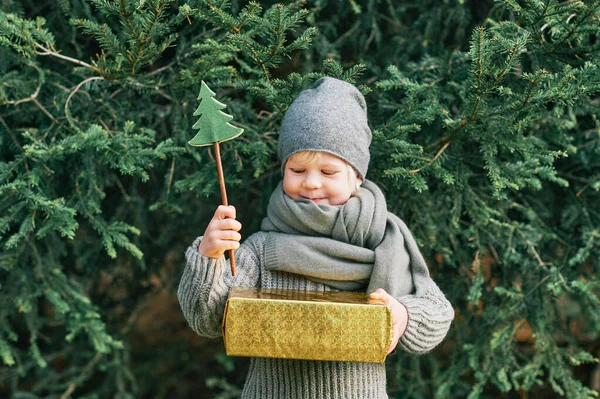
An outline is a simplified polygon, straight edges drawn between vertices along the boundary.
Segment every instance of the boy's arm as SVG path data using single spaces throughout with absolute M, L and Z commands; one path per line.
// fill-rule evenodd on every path
M 454 316 L 454 312 L 453 307 L 433 280 L 429 279 L 428 287 L 424 294 L 420 296 L 412 295 L 406 295 L 396 299 L 407 308 L 408 320 L 406 328 L 399 341 L 398 346 L 407 352 L 416 353 L 425 353 L 430 351 L 438 345 L 445 337 L 449 329 Z
M 193 330 L 201 336 L 212 337 L 222 336 L 221 324 L 225 305 L 230 287 L 239 286 L 256 287 L 259 283 L 260 268 L 258 255 L 261 241 L 264 245 L 264 237 L 255 234 L 247 239 L 245 243 L 235 252 L 236 262 L 239 266 L 235 278 L 231 274 L 229 263 L 223 256 L 216 259 L 205 256 L 198 252 L 198 247 L 202 237 L 196 239 L 186 252 L 186 265 L 179 286 L 177 294 L 184 316 Z

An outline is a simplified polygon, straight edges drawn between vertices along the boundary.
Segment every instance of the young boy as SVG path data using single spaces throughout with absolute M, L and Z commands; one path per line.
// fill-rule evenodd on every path
M 205 232 L 186 251 L 186 265 L 177 294 L 184 314 L 194 331 L 205 337 L 221 336 L 221 322 L 229 288 L 235 286 L 328 291 L 333 290 L 367 291 L 374 297 L 382 299 L 392 311 L 394 334 L 390 352 L 398 345 L 407 352 L 420 353 L 430 351 L 445 337 L 454 316 L 453 308 L 430 277 L 424 260 L 409 230 L 399 218 L 388 212 L 384 196 L 375 184 L 365 179 L 368 166 L 371 132 L 368 126 L 365 99 L 353 85 L 333 78 L 321 78 L 312 89 L 303 91 L 290 107 L 284 118 L 278 144 L 278 154 L 282 162 L 283 179 L 272 195 L 260 231 L 251 236 L 240 246 L 239 224 L 234 207 L 219 206 Z M 311 398 L 387 398 L 385 364 L 252 358 L 242 397 L 250 399 Z M 223 254 L 227 249 L 236 249 L 237 273 L 233 278 Z

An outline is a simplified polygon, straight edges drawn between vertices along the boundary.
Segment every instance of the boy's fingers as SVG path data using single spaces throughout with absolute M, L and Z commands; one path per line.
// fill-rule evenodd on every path
M 199 253 L 212 258 L 218 258 L 223 255 L 224 251 L 231 249 L 238 249 L 240 245 L 241 236 L 238 232 L 242 226 L 240 222 L 235 220 L 236 212 L 235 207 L 231 206 L 224 206 L 222 205 L 217 207 L 213 217 L 206 229 L 202 239 L 198 248 Z
M 215 221 L 215 226 L 220 230 L 229 230 L 238 231 L 240 230 L 242 226 L 240 222 L 234 219 L 225 219 L 223 220 L 219 220 Z
M 235 207 L 231 206 L 228 206 L 220 205 L 215 212 L 214 218 L 220 220 L 229 219 L 227 218 L 235 219 L 236 215 L 236 211 Z
M 222 230 L 219 237 L 221 240 L 232 241 L 239 241 L 241 240 L 241 236 L 237 231 L 231 230 Z
M 406 311 L 404 306 L 388 293 L 383 289 L 379 288 L 369 295 L 371 298 L 378 299 L 384 302 L 387 307 L 392 310 L 392 317 L 393 337 L 392 342 L 388 351 L 388 355 L 395 349 L 403 332 L 402 328 L 406 329 L 405 322 L 404 327 L 401 326 L 403 317 L 407 318 L 401 314 L 403 308 Z
M 220 240 L 219 245 L 220 249 L 224 251 L 226 250 L 233 249 L 238 249 L 240 245 L 239 241 L 231 240 Z
M 384 289 L 380 288 L 379 288 L 369 295 L 371 296 L 370 297 L 374 299 L 379 299 L 383 301 L 388 307 L 390 306 L 389 301 L 389 295 Z

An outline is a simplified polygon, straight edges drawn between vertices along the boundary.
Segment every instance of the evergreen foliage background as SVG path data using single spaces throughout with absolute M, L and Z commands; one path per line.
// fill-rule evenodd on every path
M 385 190 L 390 208 L 406 221 L 422 246 L 435 278 L 456 308 L 457 316 L 446 342 L 430 354 L 419 357 L 399 354 L 388 360 L 391 398 L 594 398 L 600 388 L 600 194 L 600 1 L 541 0 L 301 1 L 280 3 L 203 0 L 0 0 L 0 396 L 14 398 L 157 398 L 238 397 L 248 360 L 225 357 L 220 343 L 193 336 L 181 317 L 174 295 L 183 265 L 183 250 L 205 227 L 219 201 L 218 183 L 210 150 L 189 148 L 201 79 L 210 85 L 245 134 L 221 146 L 230 203 L 236 205 L 246 237 L 258 228 L 271 191 L 280 177 L 275 151 L 280 118 L 299 91 L 324 74 L 357 83 L 367 96 L 374 139 L 369 177 Z

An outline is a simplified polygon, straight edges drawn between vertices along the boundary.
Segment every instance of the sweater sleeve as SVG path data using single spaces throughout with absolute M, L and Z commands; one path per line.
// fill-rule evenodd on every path
M 193 330 L 199 335 L 214 338 L 222 335 L 221 325 L 225 305 L 230 287 L 235 286 L 256 287 L 259 283 L 260 272 L 257 239 L 251 236 L 235 252 L 237 269 L 236 276 L 232 276 L 229 263 L 224 257 L 217 259 L 206 257 L 198 252 L 198 245 L 203 237 L 198 237 L 186 251 L 186 263 L 177 293 L 180 305 L 185 318 Z
M 399 341 L 398 346 L 407 352 L 416 353 L 425 353 L 430 351 L 438 345 L 445 337 L 449 329 L 454 316 L 454 312 L 453 307 L 433 280 L 429 279 L 428 287 L 424 294 L 420 296 L 414 295 L 406 295 L 396 299 L 407 308 L 408 316 L 408 323 L 405 331 Z

